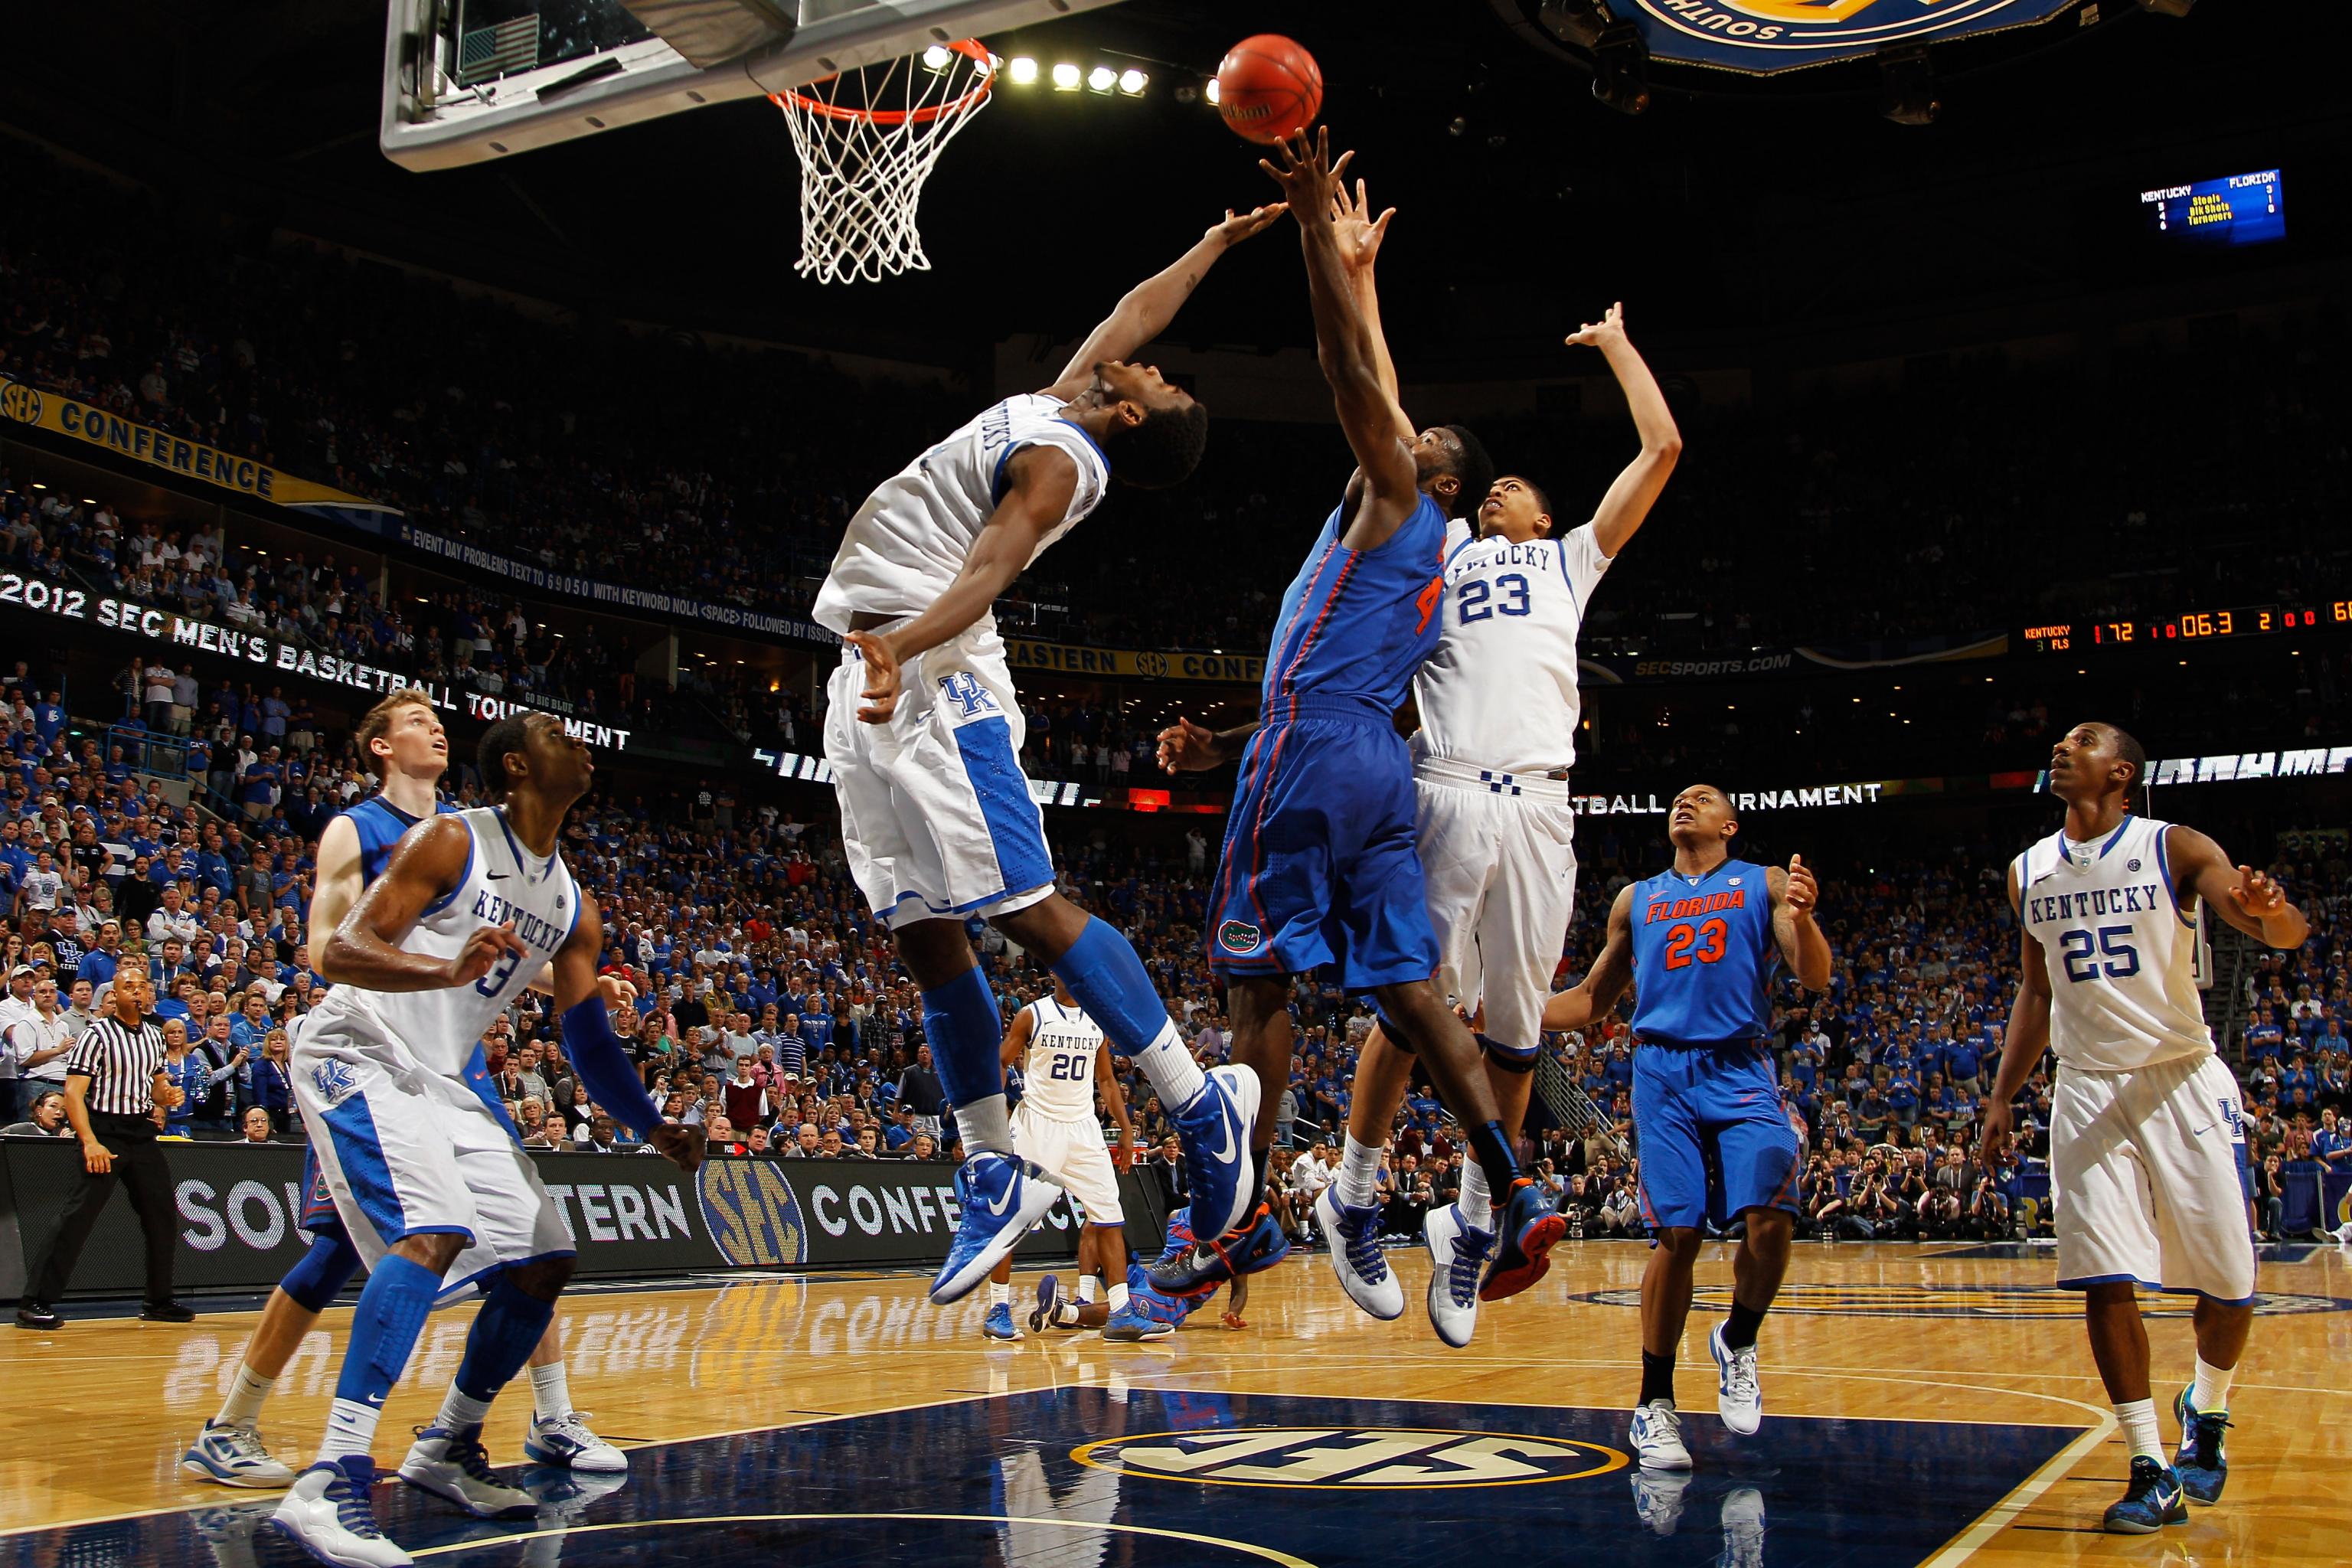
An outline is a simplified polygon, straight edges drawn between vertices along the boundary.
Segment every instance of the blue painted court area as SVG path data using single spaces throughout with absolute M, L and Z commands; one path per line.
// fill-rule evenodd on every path
M 1216 1568 L 1261 1563 L 1324 1568 L 1459 1560 L 1467 1545 L 1484 1561 L 1537 1565 L 1573 1557 L 1612 1568 L 1728 1563 L 1884 1568 L 1926 1560 L 2078 1435 L 2073 1427 L 1771 1417 L 1757 1439 L 1735 1439 L 1707 1413 L 1688 1421 L 1696 1473 L 1673 1479 L 1633 1468 L 1622 1447 L 1625 1415 L 1614 1410 L 1080 1388 L 1001 1396 L 635 1450 L 633 1474 L 610 1491 L 582 1491 L 565 1471 L 531 1471 L 525 1479 L 547 1502 L 537 1521 L 479 1524 L 396 1484 L 380 1489 L 377 1509 L 387 1531 L 426 1563 L 551 1568 L 650 1564 L 728 1568 L 822 1563 L 832 1568 L 952 1563 L 991 1568 Z M 237 1505 L 20 1535 L 0 1542 L 0 1562 L 19 1566 L 269 1568 L 308 1561 L 263 1528 L 273 1498 Z

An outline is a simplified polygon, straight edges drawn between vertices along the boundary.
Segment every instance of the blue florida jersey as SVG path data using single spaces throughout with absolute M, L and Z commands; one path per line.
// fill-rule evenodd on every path
M 1758 1040 L 1770 1033 L 1769 982 L 1780 958 L 1772 930 L 1767 868 L 1728 858 L 1702 878 L 1690 879 L 1670 870 L 1637 884 L 1630 913 L 1636 994 L 1633 1030 L 1641 1042 L 1681 1047 Z
M 379 879 L 401 837 L 419 820 L 391 803 L 380 793 L 360 802 L 342 814 L 352 822 L 359 836 L 362 888 L 373 885 Z M 436 815 L 449 815 L 459 809 L 445 801 L 436 801 Z
M 1425 494 L 1390 540 L 1368 552 L 1343 545 L 1345 504 L 1334 509 L 1306 562 L 1284 595 L 1264 676 L 1261 713 L 1268 723 L 1297 714 L 1302 703 L 1344 703 L 1375 707 L 1385 715 L 1401 707 L 1412 677 L 1437 645 L 1442 626 L 1437 612 L 1443 596 L 1446 521 L 1437 505 Z

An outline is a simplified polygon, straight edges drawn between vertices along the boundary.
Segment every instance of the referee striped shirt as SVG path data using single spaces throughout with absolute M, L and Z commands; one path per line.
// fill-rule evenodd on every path
M 154 1109 L 153 1079 L 162 1069 L 165 1051 L 160 1028 L 150 1021 L 132 1028 L 110 1013 L 95 1019 L 74 1045 L 66 1058 L 68 1076 L 85 1075 L 92 1080 L 86 1102 L 92 1113 L 144 1118 Z

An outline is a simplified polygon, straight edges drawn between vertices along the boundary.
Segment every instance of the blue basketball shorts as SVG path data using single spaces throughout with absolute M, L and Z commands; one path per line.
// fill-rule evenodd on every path
M 1643 1216 L 1658 1227 L 1696 1227 L 1706 1218 L 1720 1225 L 1752 1208 L 1779 1207 L 1794 1213 L 1802 1148 L 1799 1121 L 1781 1100 L 1770 1052 L 1762 1041 L 1690 1047 L 1643 1043 L 1633 1055 L 1633 1101 Z
M 1223 979 L 1286 975 L 1336 964 L 1343 986 L 1351 993 L 1432 976 L 1440 956 L 1427 910 L 1424 874 L 1415 844 L 1415 795 L 1410 756 L 1390 717 L 1367 704 L 1299 703 L 1294 716 L 1259 730 L 1244 758 L 1211 902 L 1207 946 L 1212 971 Z

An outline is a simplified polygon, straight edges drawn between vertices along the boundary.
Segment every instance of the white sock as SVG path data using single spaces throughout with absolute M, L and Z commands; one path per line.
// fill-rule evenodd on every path
M 2221 1414 L 2227 1412 L 2229 1394 L 2234 1373 L 2234 1368 L 2217 1368 L 2209 1364 L 2200 1356 L 2196 1360 L 2191 1402 L 2199 1414 Z
M 1006 1097 L 1000 1092 L 955 1110 L 955 1118 L 967 1158 L 986 1151 L 1011 1156 L 1013 1151 Z
M 350 1455 L 368 1454 L 382 1413 L 381 1408 L 362 1402 L 337 1398 L 331 1404 L 326 1435 L 317 1456 L 320 1462 L 331 1462 Z
M 1123 1280 L 1110 1285 L 1108 1291 L 1107 1305 L 1114 1315 L 1125 1310 L 1129 1303 L 1129 1288 Z
M 1481 1229 L 1491 1229 L 1494 1205 L 1484 1168 L 1475 1158 L 1465 1161 L 1458 1205 L 1468 1223 Z
M 1077 1298 L 1080 1304 L 1091 1304 L 1097 1300 L 1100 1282 L 1098 1276 L 1088 1274 L 1079 1276 L 1076 1283 Z
M 547 1365 L 531 1365 L 528 1369 L 533 1394 L 535 1413 L 540 1420 L 552 1422 L 569 1415 L 572 1409 L 568 1388 L 568 1373 L 565 1363 L 560 1361 Z
M 2137 1402 L 2115 1404 L 2113 1410 L 2129 1445 L 2132 1458 L 2148 1457 L 2162 1464 L 2166 1458 L 2153 1399 L 2145 1399 Z
M 1139 1052 L 1136 1059 L 1163 1103 L 1172 1110 L 1189 1110 L 1207 1089 L 1206 1079 L 1202 1068 L 1188 1051 L 1171 1019 L 1151 1044 Z
M 461 1393 L 453 1381 L 434 1425 L 449 1431 L 461 1432 L 477 1430 L 485 1423 L 490 1405 L 490 1401 L 477 1400 Z
M 1072 1301 L 1066 1298 L 1056 1305 L 1053 1323 L 1057 1327 L 1075 1327 L 1079 1325 L 1078 1307 Z
M 276 1379 L 260 1377 L 247 1365 L 240 1363 L 234 1384 L 215 1419 L 219 1425 L 250 1427 L 257 1426 L 260 1412 L 275 1384 Z
M 989 1286 L 991 1306 L 1009 1306 L 1010 1297 L 1010 1282 L 998 1282 L 992 1279 Z
M 1351 1133 L 1346 1135 L 1342 1164 L 1337 1178 L 1341 1203 L 1353 1208 L 1371 1205 L 1377 1197 L 1377 1176 L 1382 1152 L 1381 1146 L 1360 1143 Z

